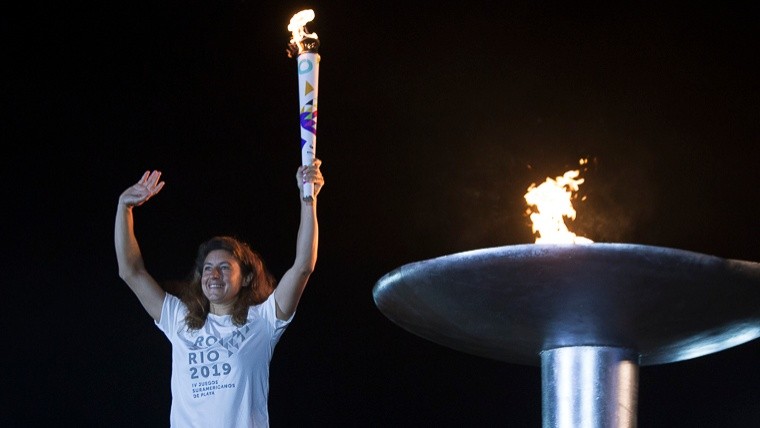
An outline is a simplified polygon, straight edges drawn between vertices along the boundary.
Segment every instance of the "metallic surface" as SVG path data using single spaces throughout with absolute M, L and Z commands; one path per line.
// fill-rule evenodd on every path
M 760 337 L 760 263 L 727 259 L 676 249 L 643 245 L 594 243 L 590 244 L 529 244 L 488 248 L 449 255 L 401 266 L 382 277 L 373 288 L 373 297 L 378 308 L 387 318 L 408 331 L 436 343 L 467 353 L 518 364 L 540 365 L 541 351 L 572 346 L 598 346 L 631 349 L 638 353 L 640 365 L 660 364 L 689 359 L 719 351 Z
M 574 346 L 549 350 L 541 352 L 542 404 L 542 422 L 544 428 L 634 428 L 637 424 L 638 373 L 637 353 L 630 349 L 605 347 Z

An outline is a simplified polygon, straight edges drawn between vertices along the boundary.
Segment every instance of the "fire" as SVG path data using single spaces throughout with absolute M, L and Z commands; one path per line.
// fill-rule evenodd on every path
M 570 170 L 554 179 L 547 177 L 546 181 L 537 186 L 533 182 L 528 188 L 524 197 L 529 206 L 526 212 L 530 214 L 533 232 L 536 236 L 535 243 L 592 243 L 593 241 L 569 231 L 564 221 L 565 216 L 573 221 L 577 215 L 572 203 L 579 186 L 586 180 L 579 178 L 580 170 Z M 578 162 L 582 165 L 586 163 L 587 159 L 582 159 Z
M 311 22 L 315 17 L 315 12 L 311 9 L 307 9 L 299 12 L 292 16 L 289 24 L 287 28 L 291 33 L 290 48 L 296 54 L 303 52 L 307 47 L 304 46 L 304 40 L 311 39 L 311 44 L 318 43 L 318 35 L 315 33 L 309 33 L 305 26 L 309 22 Z

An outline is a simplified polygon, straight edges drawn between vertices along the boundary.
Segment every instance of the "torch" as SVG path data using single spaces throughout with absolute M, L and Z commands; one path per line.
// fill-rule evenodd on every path
M 319 47 L 319 41 L 316 33 L 308 33 L 305 24 L 313 20 L 315 16 L 313 10 L 307 9 L 299 12 L 291 18 L 288 28 L 292 35 L 287 51 L 289 58 L 296 57 L 298 77 L 300 113 L 301 156 L 303 165 L 311 165 L 315 158 L 316 145 L 318 86 L 320 56 L 317 52 Z M 313 183 L 303 183 L 303 200 L 313 200 Z

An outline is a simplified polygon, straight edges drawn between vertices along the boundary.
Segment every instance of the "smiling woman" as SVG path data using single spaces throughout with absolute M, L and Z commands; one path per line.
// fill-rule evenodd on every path
M 168 292 L 147 272 L 134 231 L 133 208 L 143 204 L 162 190 L 164 185 L 159 171 L 146 171 L 138 182 L 120 194 L 115 223 L 114 239 L 120 276 L 137 296 L 144 308 L 172 344 L 172 372 L 171 381 L 172 401 L 170 417 L 171 426 L 268 427 L 269 364 L 275 347 L 294 315 L 300 298 L 315 267 L 317 257 L 318 227 L 316 213 L 316 197 L 324 182 L 320 169 L 321 161 L 316 158 L 313 163 L 299 167 L 296 176 L 299 194 L 307 182 L 313 186 L 313 199 L 300 198 L 301 212 L 295 261 L 275 287 L 275 279 L 267 270 L 258 254 L 245 243 L 229 236 L 215 236 L 199 246 L 195 263 L 188 280 Z
M 195 265 L 187 285 L 183 289 L 182 299 L 189 311 L 186 320 L 189 327 L 198 329 L 203 326 L 209 313 L 216 315 L 231 315 L 235 325 L 242 326 L 246 322 L 248 307 L 263 303 L 272 292 L 275 284 L 274 278 L 266 268 L 259 255 L 245 243 L 228 236 L 220 236 L 209 239 L 199 247 Z

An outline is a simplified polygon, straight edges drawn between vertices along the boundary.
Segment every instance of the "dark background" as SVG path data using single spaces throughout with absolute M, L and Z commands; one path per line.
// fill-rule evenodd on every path
M 505 363 L 458 352 L 410 334 L 385 318 L 372 301 L 372 286 L 386 273 L 406 263 L 472 249 L 534 242 L 522 196 L 529 185 L 577 167 L 579 157 L 590 158 L 572 230 L 599 242 L 623 242 L 671 247 L 733 259 L 760 261 L 757 170 L 760 163 L 760 110 L 757 9 L 749 2 L 668 3 L 662 6 L 637 3 L 463 2 L 449 6 L 393 1 L 254 2 L 207 1 L 23 3 L 2 15 L 4 37 L 3 200 L 5 339 L 3 426 L 48 426 L 49 420 L 93 426 L 167 426 L 170 401 L 170 345 L 118 277 L 112 239 L 117 196 L 147 169 L 160 169 L 167 184 L 161 194 L 136 211 L 137 232 L 148 267 L 160 281 L 182 277 L 190 269 L 197 244 L 215 234 L 234 234 L 254 244 L 278 277 L 292 262 L 299 209 L 294 174 L 300 162 L 296 62 L 285 55 L 290 17 L 301 9 L 314 8 L 317 18 L 307 27 L 321 38 L 318 149 L 327 183 L 320 197 L 320 251 L 318 264 L 295 318 L 277 348 L 271 368 L 270 414 L 272 426 L 541 426 L 540 368 Z M 638 417 L 640 427 L 744 427 L 760 424 L 760 341 L 755 341 L 693 360 L 640 368 Z

